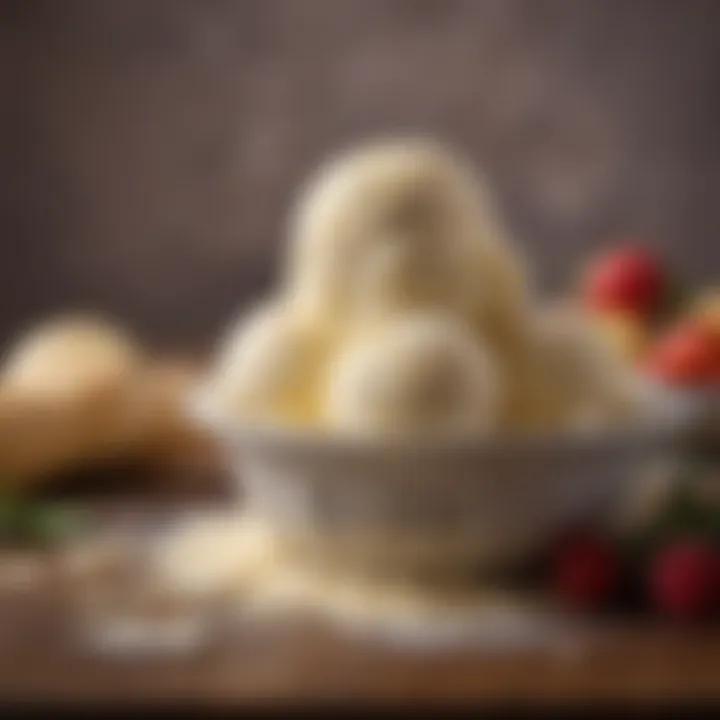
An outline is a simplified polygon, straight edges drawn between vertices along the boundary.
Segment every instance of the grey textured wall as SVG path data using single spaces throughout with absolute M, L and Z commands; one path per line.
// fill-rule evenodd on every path
M 232 311 L 269 282 L 283 233 L 284 211 L 298 181 L 329 150 L 370 133 L 412 129 L 432 131 L 471 153 L 494 178 L 512 225 L 551 284 L 570 274 L 576 262 L 607 234 L 629 230 L 645 233 L 685 271 L 701 279 L 717 278 L 720 264 L 720 141 L 720 2 L 703 0 L 6 0 L 0 4 L 0 336 L 5 337 L 25 321 L 55 308 L 83 305 L 114 312 L 152 339 L 189 344 L 206 342 Z

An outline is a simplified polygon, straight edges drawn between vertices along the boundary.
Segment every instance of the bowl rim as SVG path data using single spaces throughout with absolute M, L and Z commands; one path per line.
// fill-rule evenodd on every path
M 621 426 L 602 432 L 584 431 L 513 433 L 483 437 L 475 435 L 396 435 L 389 433 L 381 437 L 329 432 L 321 428 L 305 428 L 292 425 L 234 418 L 220 410 L 208 388 L 202 386 L 190 395 L 187 409 L 191 420 L 230 443 L 259 449 L 264 448 L 276 450 L 331 453 L 346 456 L 350 454 L 463 454 L 468 453 L 486 456 L 507 456 L 513 454 L 522 454 L 530 457 L 547 454 L 600 451 L 604 452 L 627 448 L 665 448 L 687 428 L 696 409 L 697 401 L 693 398 L 675 393 L 666 393 L 666 400 L 670 401 L 673 411 L 666 413 L 659 412 L 647 422 L 633 426 Z

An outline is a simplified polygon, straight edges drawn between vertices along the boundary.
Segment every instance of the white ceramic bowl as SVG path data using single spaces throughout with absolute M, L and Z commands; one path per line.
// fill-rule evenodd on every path
M 688 423 L 689 406 L 672 401 L 650 426 L 596 436 L 503 438 L 488 440 L 440 440 L 423 442 L 399 439 L 371 441 L 280 428 L 252 426 L 223 418 L 206 398 L 198 399 L 194 415 L 213 430 L 227 453 L 233 476 L 250 512 L 281 530 L 306 557 L 377 570 L 401 568 L 413 572 L 449 572 L 496 569 L 527 557 L 569 523 L 596 520 L 618 508 L 639 467 L 662 452 Z

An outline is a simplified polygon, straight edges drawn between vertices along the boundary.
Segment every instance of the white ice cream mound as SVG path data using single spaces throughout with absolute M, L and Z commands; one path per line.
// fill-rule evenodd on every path
M 224 343 L 211 387 L 219 407 L 237 419 L 381 436 L 389 433 L 474 433 L 603 429 L 637 420 L 649 396 L 637 390 L 638 378 L 605 348 L 594 325 L 548 308 L 536 297 L 528 264 L 507 234 L 485 183 L 462 158 L 433 141 L 417 138 L 371 142 L 334 159 L 309 180 L 291 217 L 289 243 L 282 284 L 275 296 L 237 325 Z
M 257 308 L 230 331 L 221 348 L 213 382 L 213 393 L 222 409 L 233 416 L 245 417 L 288 424 L 316 424 L 321 410 L 319 403 L 319 385 L 330 356 L 330 338 L 324 327 L 307 323 L 293 313 L 283 304 L 268 303 Z
M 358 434 L 439 433 L 481 435 L 496 426 L 501 396 L 501 378 L 493 358 L 460 323 L 442 316 L 407 315 L 380 325 L 375 331 L 344 348 L 331 371 L 326 402 L 327 425 L 339 431 Z
M 287 289 L 299 306 L 313 315 L 332 315 L 347 323 L 365 314 L 376 315 L 391 311 L 424 307 L 461 307 L 471 302 L 470 296 L 478 279 L 472 268 L 473 243 L 482 228 L 484 196 L 476 188 L 470 173 L 461 161 L 433 142 L 416 139 L 375 143 L 347 152 L 321 168 L 301 194 L 298 208 L 291 218 L 290 243 L 286 266 Z
M 460 435 L 480 438 L 518 431 L 600 430 L 637 420 L 647 398 L 639 389 L 633 373 L 608 351 L 581 316 L 547 307 L 537 298 L 528 265 L 503 226 L 486 186 L 463 159 L 429 139 L 403 139 L 370 143 L 332 160 L 310 179 L 291 218 L 282 282 L 275 293 L 233 327 L 223 340 L 210 382 L 210 400 L 226 417 L 244 424 L 296 425 L 325 433 L 375 438 Z M 534 602 L 475 588 L 453 593 L 444 583 L 411 580 L 408 561 L 394 580 L 370 578 L 341 564 L 327 565 L 320 551 L 303 550 L 277 528 L 243 516 L 197 520 L 164 538 L 153 555 L 155 575 L 185 597 L 228 597 L 258 612 L 317 612 L 341 620 L 344 626 L 425 642 L 478 638 L 500 645 L 556 642 L 568 638 Z M 420 553 L 438 540 L 430 534 L 410 537 L 411 551 Z
M 517 384 L 523 392 L 517 396 L 516 420 L 521 427 L 537 430 L 560 431 L 564 430 L 601 431 L 646 420 L 653 405 L 652 388 L 598 334 L 596 328 L 582 310 L 566 303 L 554 303 L 542 308 L 536 313 L 530 336 L 528 354 L 517 363 Z

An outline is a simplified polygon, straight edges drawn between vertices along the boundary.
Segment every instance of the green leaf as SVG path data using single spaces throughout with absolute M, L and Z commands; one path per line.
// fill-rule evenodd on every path
M 5 543 L 14 543 L 24 538 L 27 534 L 28 521 L 29 521 L 31 514 L 30 508 L 26 502 L 16 497 L 5 497 L 0 503 L 0 540 Z
M 76 507 L 60 505 L 50 505 L 37 507 L 31 519 L 31 533 L 37 542 L 46 545 L 52 545 L 63 542 L 80 532 L 87 526 L 88 517 L 82 509 Z
M 81 508 L 55 503 L 42 503 L 8 495 L 0 500 L 0 544 L 9 545 L 52 545 L 65 541 L 86 527 L 88 516 Z
M 697 491 L 698 482 L 708 477 L 714 469 L 702 459 L 695 456 L 688 456 L 682 460 L 677 469 L 673 484 L 673 488 L 663 507 L 649 524 L 627 539 L 626 548 L 629 555 L 639 560 L 654 552 L 656 548 L 679 537 L 695 537 L 712 541 L 720 540 L 720 508 L 704 501 Z

